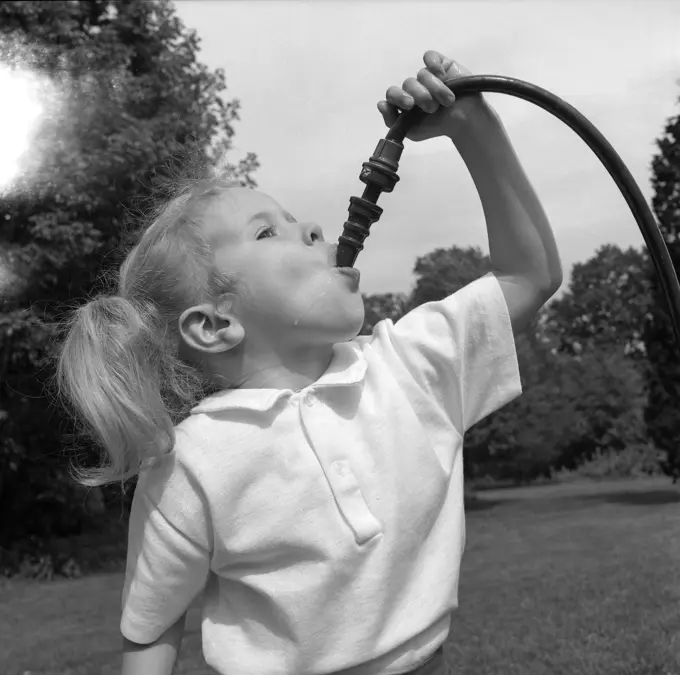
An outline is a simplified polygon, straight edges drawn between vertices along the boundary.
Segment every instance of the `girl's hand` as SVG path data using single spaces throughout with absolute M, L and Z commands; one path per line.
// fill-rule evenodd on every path
M 378 109 L 381 113 L 388 128 L 396 121 L 400 111 L 405 111 L 417 106 L 429 114 L 423 121 L 412 128 L 406 137 L 415 142 L 446 135 L 453 140 L 466 127 L 469 122 L 489 108 L 480 94 L 466 95 L 457 100 L 454 94 L 444 85 L 442 81 L 473 75 L 470 71 L 462 65 L 434 50 L 428 50 L 423 58 L 426 67 L 419 71 L 416 78 L 411 77 L 405 80 L 401 88 L 392 85 L 386 92 L 386 100 L 378 102 Z

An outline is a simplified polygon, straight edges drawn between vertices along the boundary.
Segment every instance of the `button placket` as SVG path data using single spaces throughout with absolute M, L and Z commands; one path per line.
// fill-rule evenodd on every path
M 331 465 L 332 474 L 331 485 L 341 512 L 354 533 L 356 542 L 360 544 L 367 542 L 382 531 L 381 524 L 369 509 L 356 476 L 349 462 L 345 460 L 336 460 Z
M 342 439 L 328 432 L 332 425 L 323 419 L 323 406 L 319 406 L 312 391 L 301 393 L 299 416 L 302 425 L 305 429 L 309 444 L 324 469 L 339 512 L 353 533 L 357 544 L 363 544 L 382 532 L 381 524 L 372 513 L 363 495 L 360 485 L 349 461 L 342 459 L 329 462 L 329 457 L 341 455 L 333 446 L 337 443 L 342 443 Z M 316 407 L 314 414 L 305 414 L 304 408 Z

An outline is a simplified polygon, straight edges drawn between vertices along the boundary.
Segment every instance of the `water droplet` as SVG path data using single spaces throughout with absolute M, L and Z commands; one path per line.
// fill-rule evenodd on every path
M 301 319 L 308 315 L 317 303 L 326 295 L 328 287 L 332 281 L 330 277 L 326 279 L 326 283 L 323 287 L 322 292 L 317 295 L 312 301 L 306 310 L 299 316 L 294 320 L 293 325 L 294 327 L 298 326 Z

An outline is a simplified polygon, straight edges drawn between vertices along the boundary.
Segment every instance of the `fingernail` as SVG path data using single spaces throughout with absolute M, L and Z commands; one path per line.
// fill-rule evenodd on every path
M 415 104 L 415 100 L 410 95 L 406 95 L 404 101 L 407 105 L 412 106 Z

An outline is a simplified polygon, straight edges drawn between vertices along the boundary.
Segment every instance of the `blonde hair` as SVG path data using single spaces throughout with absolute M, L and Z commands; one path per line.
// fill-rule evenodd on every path
M 175 441 L 175 427 L 198 401 L 214 390 L 206 375 L 180 355 L 181 347 L 178 319 L 182 311 L 194 304 L 207 301 L 223 292 L 236 290 L 237 280 L 216 270 L 212 250 L 202 231 L 202 224 L 209 201 L 224 190 L 243 183 L 213 177 L 199 180 L 186 180 L 175 187 L 172 199 L 152 211 L 148 224 L 111 281 L 117 284 L 117 296 L 100 294 L 74 310 L 65 323 L 66 337 L 57 349 L 55 381 L 57 393 L 72 411 L 82 433 L 105 449 L 97 468 L 81 468 L 71 464 L 71 476 L 80 484 L 91 487 L 119 481 L 125 494 L 125 482 L 157 458 L 172 451 Z

